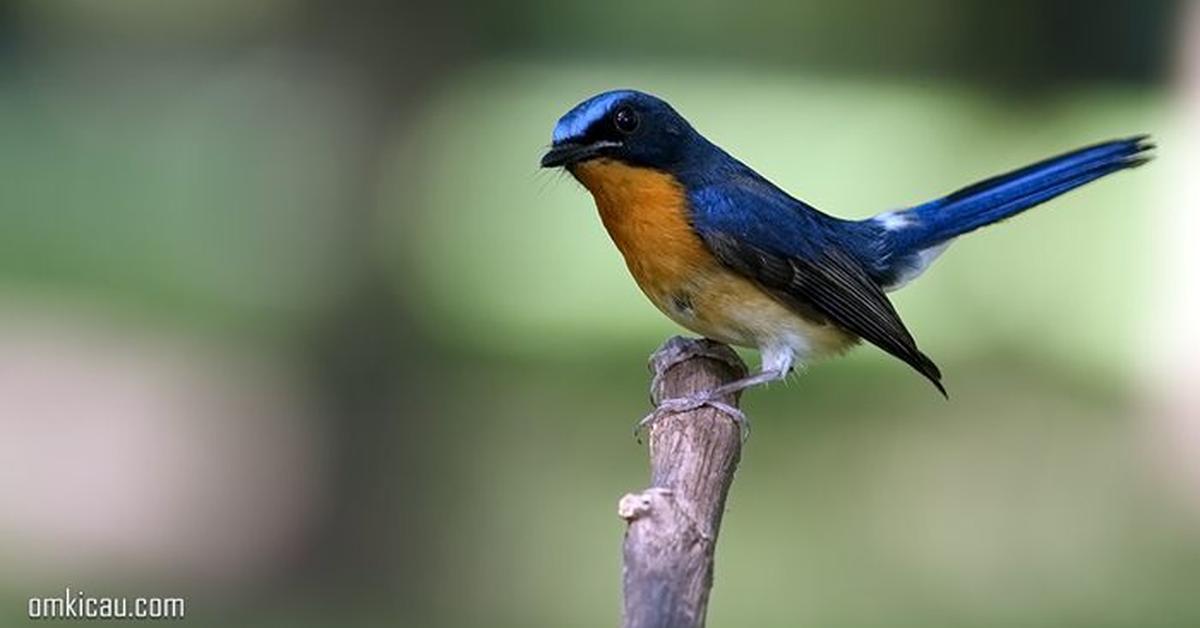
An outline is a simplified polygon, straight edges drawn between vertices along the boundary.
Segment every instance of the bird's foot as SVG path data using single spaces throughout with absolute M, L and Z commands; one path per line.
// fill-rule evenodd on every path
M 682 336 L 674 336 L 664 343 L 650 358 L 648 366 L 653 374 L 650 390 L 652 403 L 664 396 L 662 389 L 663 377 L 675 365 L 697 357 L 712 359 L 726 365 L 741 376 L 745 375 L 746 369 L 745 365 L 733 350 L 726 345 L 703 338 L 690 338 Z
M 658 403 L 654 410 L 638 422 L 634 428 L 634 437 L 640 441 L 640 434 L 651 427 L 654 423 L 668 415 L 691 411 L 704 406 L 708 406 L 725 414 L 738 426 L 740 436 L 743 442 L 750 436 L 750 421 L 742 411 L 730 404 L 723 401 L 711 391 L 705 391 L 682 397 L 665 399 Z

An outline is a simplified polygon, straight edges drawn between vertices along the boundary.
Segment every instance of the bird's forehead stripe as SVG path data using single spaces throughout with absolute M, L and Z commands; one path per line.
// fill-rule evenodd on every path
M 583 136 L 591 125 L 596 121 L 604 117 L 619 100 L 632 94 L 630 91 L 615 91 L 602 94 L 581 103 L 561 117 L 554 130 L 552 140 L 556 144 Z

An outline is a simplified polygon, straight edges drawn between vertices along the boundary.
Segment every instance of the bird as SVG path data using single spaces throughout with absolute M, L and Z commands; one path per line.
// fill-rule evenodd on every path
M 549 149 L 539 161 L 542 168 L 563 168 L 592 194 L 602 222 L 643 294 L 670 320 L 711 340 L 759 351 L 759 371 L 713 389 L 663 401 L 638 424 L 643 427 L 663 415 L 708 405 L 729 414 L 739 425 L 749 427 L 742 412 L 721 400 L 751 387 L 787 378 L 796 366 L 843 353 L 863 340 L 904 362 L 949 399 L 940 368 L 919 347 L 887 295 L 917 279 L 958 237 L 1015 215 L 1101 177 L 1149 162 L 1153 145 L 1145 134 L 1093 144 L 981 181 L 924 203 L 855 221 L 832 216 L 791 195 L 704 137 L 665 100 L 645 92 L 624 88 L 594 95 L 567 111 L 554 125 Z

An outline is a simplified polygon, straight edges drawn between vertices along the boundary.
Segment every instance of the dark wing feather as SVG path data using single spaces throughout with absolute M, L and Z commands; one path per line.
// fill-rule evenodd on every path
M 880 287 L 869 277 L 858 261 L 835 245 L 827 245 L 815 255 L 784 255 L 772 252 L 724 232 L 702 232 L 703 239 L 715 255 L 728 267 L 752 279 L 783 302 L 810 318 L 814 312 L 819 314 L 817 320 L 825 319 L 864 339 L 905 362 L 931 381 L 943 395 L 948 395 L 941 381 L 941 374 L 935 363 L 918 349 L 914 340 Z

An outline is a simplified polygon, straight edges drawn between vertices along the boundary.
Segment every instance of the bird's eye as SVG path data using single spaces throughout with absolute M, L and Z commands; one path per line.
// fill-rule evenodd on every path
M 613 123 L 617 130 L 626 135 L 631 134 L 637 130 L 640 121 L 638 115 L 634 109 L 627 106 L 617 108 L 613 115 Z

